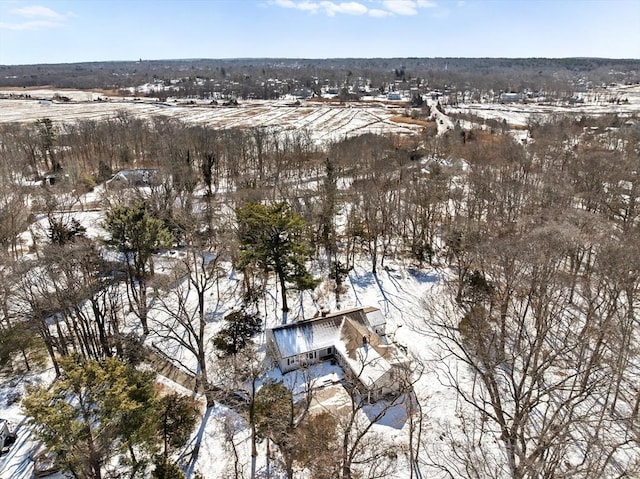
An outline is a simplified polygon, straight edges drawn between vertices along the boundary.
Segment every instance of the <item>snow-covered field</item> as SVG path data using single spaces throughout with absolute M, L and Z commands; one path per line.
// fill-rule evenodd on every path
M 241 101 L 239 106 L 220 106 L 201 101 L 190 104 L 186 102 L 174 102 L 161 103 L 147 99 L 137 100 L 130 98 L 109 98 L 105 101 L 95 101 L 100 95 L 89 92 L 69 92 L 41 89 L 24 92 L 31 95 L 31 99 L 18 98 L 0 99 L 0 122 L 30 122 L 46 117 L 55 122 L 74 122 L 82 120 L 103 120 L 124 112 L 137 117 L 150 118 L 156 116 L 164 116 L 180 120 L 187 124 L 197 124 L 218 128 L 277 127 L 285 130 L 308 131 L 313 140 L 320 141 L 335 139 L 366 133 L 385 134 L 411 134 L 419 132 L 422 126 L 392 121 L 393 117 L 400 115 L 405 111 L 401 105 L 395 106 L 379 102 L 363 102 L 356 104 L 335 104 L 306 102 L 294 107 L 293 100 L 268 101 Z M 50 101 L 57 92 L 75 100 L 71 102 Z M 0 91 L 0 95 L 14 93 L 10 91 Z
M 447 113 L 472 113 L 481 118 L 501 121 L 505 119 L 510 126 L 526 127 L 531 119 L 543 119 L 551 115 L 561 115 L 578 116 L 582 115 L 593 116 L 616 113 L 625 116 L 640 113 L 640 85 L 612 87 L 600 96 L 593 94 L 582 97 L 583 103 L 571 105 L 560 105 L 531 102 L 526 104 L 518 103 L 480 103 L 460 104 L 454 107 L 446 107 Z M 613 98 L 621 99 L 621 103 L 611 103 L 606 100 Z
M 316 142 L 328 141 L 365 133 L 386 134 L 415 134 L 422 130 L 422 125 L 393 121 L 393 117 L 404 114 L 405 108 L 401 102 L 365 101 L 342 104 L 305 101 L 298 105 L 291 99 L 271 101 L 257 100 L 241 101 L 238 106 L 211 105 L 208 101 L 171 101 L 162 103 L 150 98 L 109 97 L 97 92 L 40 88 L 27 90 L 0 90 L 0 122 L 31 122 L 46 117 L 55 122 L 74 122 L 84 120 L 102 120 L 113 117 L 121 112 L 144 118 L 163 116 L 178 119 L 186 124 L 203 125 L 219 128 L 275 127 L 291 131 L 307 131 Z M 525 128 L 532 118 L 539 120 L 553 115 L 562 114 L 573 116 L 617 113 L 624 116 L 640 113 L 640 85 L 612 87 L 599 94 L 582 94 L 581 99 L 585 102 L 573 105 L 537 103 L 473 103 L 446 107 L 446 113 L 472 113 L 482 118 L 507 122 L 512 127 Z M 435 111 L 439 134 L 454 126 L 447 116 Z M 56 94 L 70 98 L 71 102 L 52 101 Z M 20 94 L 29 94 L 31 99 L 20 98 Z M 621 103 L 608 102 L 612 99 L 621 99 Z M 435 101 L 429 100 L 432 107 Z

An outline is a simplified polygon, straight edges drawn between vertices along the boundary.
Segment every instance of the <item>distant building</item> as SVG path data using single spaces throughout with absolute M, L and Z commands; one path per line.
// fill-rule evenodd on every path
M 503 93 L 500 95 L 500 99 L 502 103 L 511 103 L 520 102 L 521 100 L 521 95 L 518 93 L 511 92 L 507 93 Z
M 389 92 L 387 95 L 387 100 L 396 101 L 402 100 L 400 93 L 396 92 Z
M 403 385 L 409 361 L 405 354 L 393 344 L 387 342 L 385 332 L 386 322 L 379 309 L 371 307 L 363 307 L 324 315 L 314 318 L 272 328 L 266 333 L 269 351 L 283 373 L 291 371 L 323 361 L 337 361 L 348 376 L 357 382 L 356 387 L 370 400 L 377 400 L 389 394 L 399 393 Z
M 301 89 L 297 89 L 292 92 L 292 96 L 293 96 L 299 99 L 305 99 L 310 97 L 313 96 L 313 91 L 307 88 L 299 88 Z
M 107 187 L 143 187 L 152 185 L 157 175 L 157 170 L 153 169 L 134 169 L 130 170 L 123 170 L 117 173 L 105 183 Z
M 44 186 L 52 186 L 56 184 L 57 179 L 56 175 L 52 174 L 48 174 L 43 178 L 42 182 Z

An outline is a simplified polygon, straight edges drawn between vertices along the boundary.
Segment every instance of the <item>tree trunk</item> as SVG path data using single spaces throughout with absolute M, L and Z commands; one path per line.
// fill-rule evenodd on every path
M 147 300 L 146 281 L 143 279 L 139 279 L 139 289 L 140 287 L 138 310 L 139 316 L 143 330 L 144 335 L 148 335 L 149 331 L 147 319 Z
M 289 310 L 288 306 L 286 292 L 287 294 L 286 287 L 286 283 L 284 275 L 284 272 L 283 272 L 280 267 L 277 272 L 281 288 L 282 304 L 282 312 L 286 314 Z M 286 319 L 285 322 L 286 324 Z
M 101 310 L 98 302 L 95 298 L 91 298 L 91 305 L 98 330 L 99 342 L 101 346 L 103 353 L 106 357 L 112 357 L 111 349 L 108 342 L 105 327 L 105 313 Z
M 255 384 L 256 380 L 254 376 L 252 383 L 251 400 L 249 415 L 249 419 L 251 430 L 251 479 L 255 479 L 256 477 L 257 449 L 256 444 L 256 436 L 255 413 L 255 395 L 256 389 Z

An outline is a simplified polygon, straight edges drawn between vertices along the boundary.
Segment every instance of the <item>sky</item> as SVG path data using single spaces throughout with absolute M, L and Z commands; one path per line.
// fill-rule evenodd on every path
M 207 58 L 295 58 L 454 57 L 579 57 L 640 58 L 640 0 L 246 0 L 0 0 L 0 65 L 102 61 Z

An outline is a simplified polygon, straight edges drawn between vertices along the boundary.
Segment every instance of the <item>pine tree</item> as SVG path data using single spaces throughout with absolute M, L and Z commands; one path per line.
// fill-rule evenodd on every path
M 33 426 L 36 435 L 55 456 L 62 469 L 79 479 L 102 479 L 113 457 L 118 455 L 129 456 L 127 460 L 132 476 L 145 464 L 135 453 L 139 454 L 153 444 L 157 437 L 157 406 L 152 373 L 139 371 L 118 359 L 88 360 L 76 356 L 59 359 L 64 374 L 49 388 L 37 387 L 29 390 L 22 403 L 26 415 Z
M 259 316 L 248 313 L 244 311 L 236 311 L 224 317 L 226 325 L 218 332 L 214 338 L 214 346 L 225 356 L 234 355 L 245 347 L 252 337 L 261 331 L 262 322 Z
M 162 438 L 164 459 L 168 460 L 169 453 L 179 448 L 185 444 L 194 428 L 198 415 L 194 401 L 190 398 L 174 393 L 162 397 L 159 401 L 159 431 Z
M 253 264 L 266 273 L 275 272 L 279 280 L 282 298 L 282 310 L 284 314 L 289 310 L 286 297 L 288 283 L 299 290 L 313 289 L 318 283 L 306 269 L 305 262 L 310 254 L 310 249 L 304 235 L 306 226 L 302 217 L 293 213 L 287 202 L 281 202 L 271 205 L 266 205 L 259 203 L 249 203 L 236 211 L 239 229 L 240 249 L 239 268 L 244 269 Z
M 146 286 L 148 277 L 153 275 L 152 255 L 160 248 L 169 246 L 173 242 L 173 237 L 161 220 L 150 215 L 143 204 L 132 206 L 118 206 L 106 214 L 105 226 L 112 237 L 106 242 L 123 254 L 126 262 L 130 289 L 133 297 L 132 306 L 136 306 L 135 310 L 141 321 L 144 333 L 148 335 L 146 295 Z
M 257 393 L 255 399 L 256 430 L 258 437 L 271 439 L 278 447 L 283 457 L 288 479 L 293 478 L 293 469 L 294 453 L 296 446 L 294 435 L 296 425 L 295 421 L 296 409 L 291 391 L 281 382 L 266 383 Z

